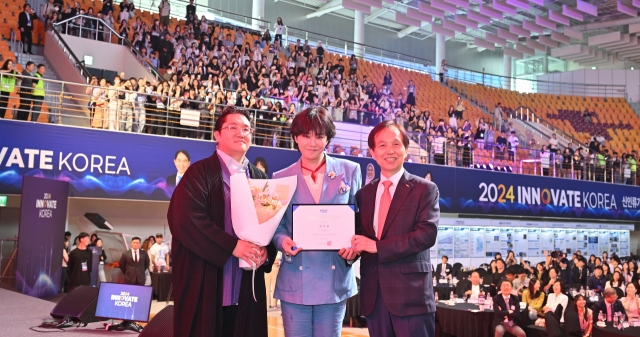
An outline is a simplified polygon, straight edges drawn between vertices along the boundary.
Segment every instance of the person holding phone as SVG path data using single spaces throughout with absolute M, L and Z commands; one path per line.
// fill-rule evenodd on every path
M 23 12 L 20 13 L 18 17 L 18 26 L 21 33 L 21 38 L 20 40 L 23 44 L 23 53 L 32 54 L 32 40 L 33 20 L 37 20 L 38 16 L 34 12 L 31 7 L 31 5 L 27 3 L 24 6 Z
M 337 132 L 329 112 L 324 107 L 312 107 L 297 114 L 291 123 L 290 132 L 301 155 L 300 160 L 284 170 L 274 173 L 273 178 L 297 176 L 297 188 L 285 215 L 274 235 L 273 242 L 278 250 L 283 252 L 283 259 L 276 282 L 275 297 L 281 301 L 284 330 L 287 336 L 307 336 L 311 330 L 313 336 L 340 336 L 347 300 L 358 292 L 352 264 L 357 254 L 349 247 L 343 247 L 338 251 L 305 251 L 303 247 L 298 247 L 293 240 L 292 204 L 355 204 L 355 193 L 360 187 L 362 179 L 359 164 L 346 160 L 329 157 L 324 151 Z

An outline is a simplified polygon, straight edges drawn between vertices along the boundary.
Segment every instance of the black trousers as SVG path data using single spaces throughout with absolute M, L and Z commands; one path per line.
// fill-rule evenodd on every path
M 19 110 L 17 113 L 17 119 L 25 121 L 28 120 L 29 115 L 31 109 L 32 95 L 27 93 L 21 93 L 20 95 L 19 93 L 20 99 L 20 103 Z
M 62 267 L 61 286 L 62 293 L 68 293 L 69 291 L 69 282 L 68 267 Z
M 222 309 L 222 332 L 221 336 L 234 336 L 235 324 L 237 316 L 238 305 L 232 305 L 230 306 L 224 306 Z
M 23 44 L 23 53 L 31 53 L 32 45 L 32 28 L 24 28 L 24 31 L 21 32 L 21 41 Z

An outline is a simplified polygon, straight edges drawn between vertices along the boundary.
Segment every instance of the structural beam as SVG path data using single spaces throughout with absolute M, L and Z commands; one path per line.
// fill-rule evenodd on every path
M 334 11 L 339 10 L 343 8 L 342 4 L 342 0 L 333 0 L 319 8 L 314 12 L 310 13 L 306 15 L 306 18 L 313 18 L 322 16 L 322 15 L 330 13 Z
M 386 13 L 389 10 L 386 8 L 381 8 L 374 11 L 369 15 L 368 14 L 365 18 L 365 23 L 368 23 Z

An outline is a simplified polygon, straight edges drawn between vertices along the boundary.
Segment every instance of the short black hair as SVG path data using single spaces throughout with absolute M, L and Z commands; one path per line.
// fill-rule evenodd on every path
M 31 65 L 36 64 L 32 61 L 28 61 L 25 65 L 25 68 L 30 66 Z
M 594 269 L 594 273 L 596 269 L 597 270 L 601 270 L 599 271 L 603 272 L 603 270 L 602 266 L 596 266 Z
M 265 171 L 265 172 L 267 175 L 269 171 L 268 169 L 268 165 L 266 159 L 262 157 L 258 157 L 254 160 L 253 164 L 254 166 L 258 166 L 256 165 L 259 164 L 264 167 Z
M 90 235 L 89 234 L 85 232 L 81 232 L 77 237 L 77 239 L 82 239 L 86 237 L 90 237 Z
M 447 262 L 449 258 L 447 257 L 449 256 L 444 255 L 441 257 L 447 259 Z
M 317 135 L 324 134 L 327 138 L 327 145 L 336 136 L 336 128 L 330 114 L 324 107 L 319 106 L 309 108 L 302 111 L 295 116 L 290 127 L 290 133 L 293 138 L 313 132 Z M 298 148 L 294 141 L 294 145 L 296 149 Z
M 65 237 L 70 237 L 72 235 L 70 231 L 66 231 L 65 233 Z
M 174 156 L 174 160 L 177 159 L 177 158 L 180 153 L 184 154 L 187 158 L 190 163 L 190 157 L 189 153 L 185 150 L 183 150 L 181 149 L 176 152 Z
M 136 240 L 140 241 L 141 243 L 141 239 L 138 237 L 134 237 L 131 239 L 131 243 L 132 242 Z
M 45 67 L 45 64 L 38 64 L 37 67 L 38 69 L 42 67 Z
M 220 115 L 216 120 L 214 127 L 214 131 L 218 131 L 219 132 L 222 128 L 223 125 L 226 121 L 227 116 L 234 114 L 240 114 L 244 116 L 250 122 L 252 121 L 251 116 L 248 111 L 236 108 L 237 107 L 231 106 L 227 106 L 229 107 L 225 107 Z

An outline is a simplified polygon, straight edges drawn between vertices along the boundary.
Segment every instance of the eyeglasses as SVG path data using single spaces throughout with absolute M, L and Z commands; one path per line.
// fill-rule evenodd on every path
M 232 134 L 236 134 L 240 133 L 243 136 L 247 136 L 253 133 L 253 132 L 252 128 L 248 127 L 240 127 L 236 125 L 228 125 L 221 128 L 222 129 L 228 129 Z

